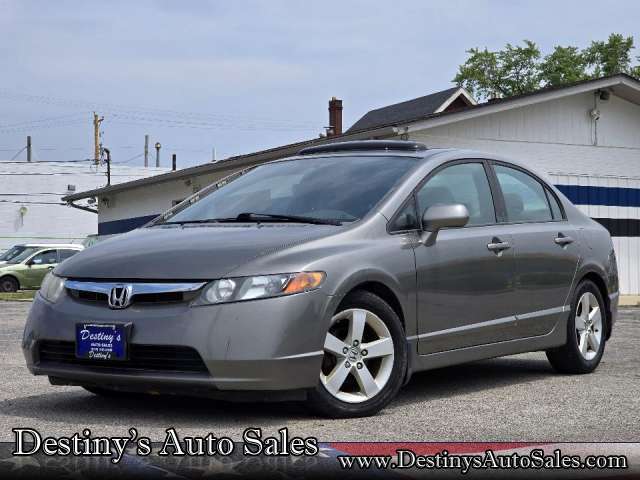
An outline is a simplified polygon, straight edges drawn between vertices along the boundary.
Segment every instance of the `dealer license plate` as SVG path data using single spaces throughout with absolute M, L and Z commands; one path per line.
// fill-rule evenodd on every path
M 89 359 L 98 361 L 121 360 L 126 360 L 127 356 L 127 330 L 125 325 L 113 324 L 100 324 L 82 323 L 76 325 L 76 356 L 79 358 Z

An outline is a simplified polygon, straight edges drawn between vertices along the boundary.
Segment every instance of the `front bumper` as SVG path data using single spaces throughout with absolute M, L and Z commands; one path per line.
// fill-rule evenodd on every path
M 316 386 L 323 354 L 322 348 L 330 318 L 329 308 L 333 297 L 317 291 L 283 297 L 211 306 L 191 307 L 187 304 L 169 304 L 149 306 L 134 306 L 121 310 L 111 310 L 103 306 L 77 300 L 65 294 L 55 305 L 36 295 L 25 327 L 22 346 L 28 369 L 35 375 L 48 375 L 54 384 L 90 385 L 136 391 L 210 393 L 221 391 L 277 391 L 306 389 Z M 66 364 L 40 360 L 39 347 L 43 341 L 73 342 L 75 338 L 75 324 L 84 323 L 133 323 L 129 342 L 133 345 L 189 347 L 198 352 L 208 372 L 199 373 L 155 371 L 151 369 L 122 370 L 115 361 L 112 367 Z

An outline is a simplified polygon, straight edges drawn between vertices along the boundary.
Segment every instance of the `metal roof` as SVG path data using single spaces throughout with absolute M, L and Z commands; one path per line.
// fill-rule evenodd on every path
M 400 123 L 421 116 L 429 115 L 434 113 L 453 95 L 459 90 L 459 87 L 453 87 L 448 89 L 410 100 L 383 107 L 369 111 L 347 130 L 347 132 L 352 132 L 364 130 L 381 126 L 391 122 Z

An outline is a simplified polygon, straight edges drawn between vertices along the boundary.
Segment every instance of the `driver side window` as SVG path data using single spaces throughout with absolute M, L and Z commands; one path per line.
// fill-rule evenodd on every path
M 57 251 L 55 250 L 48 251 L 42 252 L 33 257 L 31 263 L 35 265 L 49 265 L 58 263 Z
M 491 191 L 483 164 L 479 162 L 471 162 L 452 165 L 441 170 L 431 177 L 421 188 L 417 193 L 418 215 L 421 216 L 430 206 L 439 205 L 464 204 L 469 212 L 469 221 L 467 225 L 484 225 L 496 223 L 496 218 Z

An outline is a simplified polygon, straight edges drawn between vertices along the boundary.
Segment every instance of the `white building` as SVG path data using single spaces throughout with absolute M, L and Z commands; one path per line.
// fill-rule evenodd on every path
M 530 94 L 478 104 L 462 89 L 455 88 L 370 111 L 343 134 L 340 130 L 341 120 L 331 122 L 337 132 L 332 137 L 311 140 L 169 173 L 156 177 L 67 196 L 65 200 L 76 203 L 95 197 L 99 205 L 99 232 L 103 234 L 118 233 L 137 227 L 204 186 L 240 169 L 293 154 L 308 145 L 336 141 L 376 138 L 399 138 L 425 142 L 428 146 L 466 148 L 504 155 L 527 162 L 532 168 L 549 175 L 554 183 L 580 208 L 608 228 L 613 235 L 618 257 L 622 294 L 640 294 L 640 129 L 640 82 L 629 76 L 621 74 L 561 87 L 541 90 Z
M 96 166 L 87 162 L 28 162 L 0 161 L 0 252 L 15 244 L 31 242 L 44 243 L 80 243 L 87 235 L 97 233 L 98 217 L 94 213 L 73 208 L 63 202 L 60 198 L 73 192 L 100 187 L 107 183 L 105 166 Z M 126 182 L 166 172 L 167 169 L 132 167 L 114 165 L 111 177 L 112 183 Z

